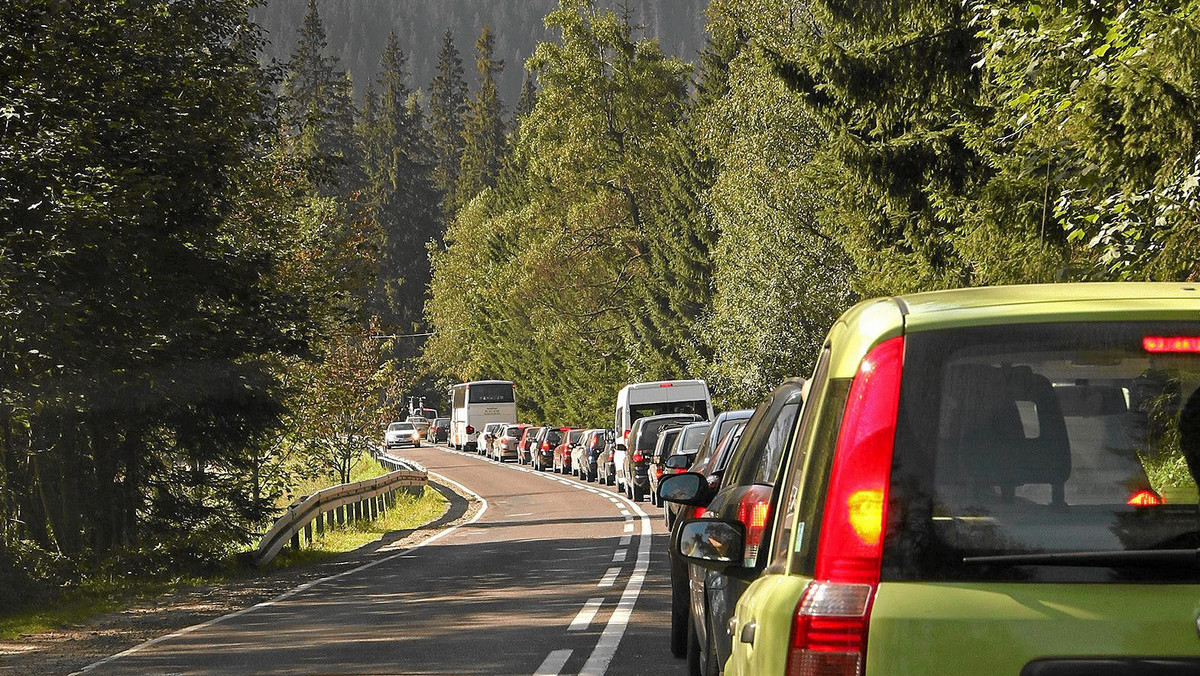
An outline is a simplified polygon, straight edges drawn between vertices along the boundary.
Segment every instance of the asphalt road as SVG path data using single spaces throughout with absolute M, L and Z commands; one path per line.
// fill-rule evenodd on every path
M 634 505 L 608 488 L 440 448 L 423 447 L 398 453 L 424 464 L 433 479 L 477 495 L 487 504 L 473 519 L 411 550 L 384 552 L 358 568 L 293 591 L 287 596 L 143 645 L 85 671 L 90 674 L 620 674 L 683 674 L 683 663 L 672 658 L 668 650 L 669 588 L 665 530 L 660 511 L 645 502 Z M 467 501 L 452 494 L 451 511 L 466 512 Z

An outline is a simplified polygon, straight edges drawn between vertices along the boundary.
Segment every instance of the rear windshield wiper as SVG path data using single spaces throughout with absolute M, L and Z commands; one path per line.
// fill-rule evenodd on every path
M 1143 566 L 1170 567 L 1200 566 L 1200 549 L 1149 549 L 1145 550 L 1066 552 L 964 557 L 961 561 L 965 564 L 1002 565 L 1026 565 L 1100 567 Z

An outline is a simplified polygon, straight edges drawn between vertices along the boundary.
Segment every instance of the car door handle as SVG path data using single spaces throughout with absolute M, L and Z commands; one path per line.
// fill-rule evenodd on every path
M 757 624 L 752 621 L 742 626 L 739 636 L 741 642 L 753 645 L 755 640 Z

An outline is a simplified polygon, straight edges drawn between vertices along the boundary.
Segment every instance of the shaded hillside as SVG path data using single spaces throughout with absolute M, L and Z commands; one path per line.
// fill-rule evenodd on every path
M 434 74 L 441 36 L 448 27 L 453 31 L 468 79 L 474 83 L 474 42 L 484 24 L 490 24 L 496 36 L 496 55 L 507 63 L 499 81 L 506 108 L 510 112 L 518 97 L 524 63 L 538 41 L 552 37 L 543 25 L 543 17 L 558 5 L 557 0 L 320 0 L 319 10 L 327 31 L 330 49 L 352 74 L 360 94 L 365 83 L 375 77 L 380 55 L 390 31 L 396 31 L 402 48 L 408 56 L 414 88 L 426 89 Z M 705 0 L 632 0 L 628 3 L 635 11 L 635 22 L 645 26 L 645 35 L 659 39 L 665 52 L 692 62 L 703 45 Z M 253 18 L 267 30 L 270 41 L 265 56 L 286 62 L 295 47 L 298 29 L 306 9 L 307 0 L 270 0 L 253 12 Z

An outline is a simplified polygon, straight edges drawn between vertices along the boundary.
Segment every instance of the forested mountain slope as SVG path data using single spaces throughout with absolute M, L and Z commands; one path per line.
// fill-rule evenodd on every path
M 365 83 L 375 78 L 381 53 L 392 30 L 396 32 L 402 50 L 408 55 L 413 87 L 427 90 L 435 71 L 441 37 L 447 28 L 452 29 L 458 49 L 472 74 L 473 45 L 485 23 L 491 26 L 496 37 L 496 57 L 505 61 L 506 67 L 500 76 L 500 91 L 509 112 L 517 100 L 524 64 L 538 42 L 552 37 L 543 24 L 543 17 L 558 6 L 557 0 L 320 0 L 319 9 L 328 34 L 329 48 L 353 77 L 360 95 Z M 658 38 L 665 53 L 694 62 L 704 41 L 704 0 L 628 0 L 635 24 L 645 25 L 645 37 Z M 296 46 L 297 32 L 308 4 L 303 0 L 271 0 L 252 11 L 252 18 L 267 31 L 270 40 L 264 56 L 286 62 Z M 598 6 L 618 6 L 618 1 L 600 1 Z

